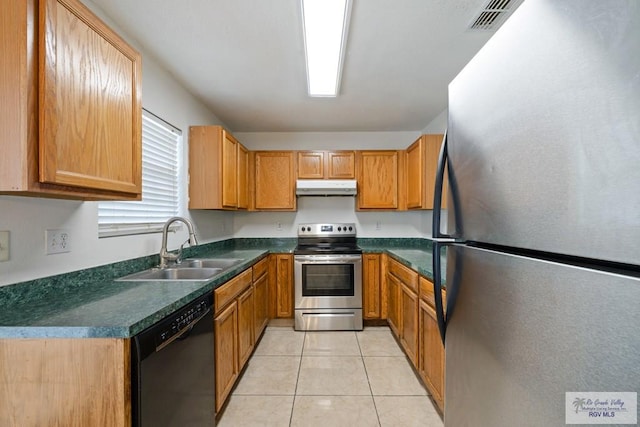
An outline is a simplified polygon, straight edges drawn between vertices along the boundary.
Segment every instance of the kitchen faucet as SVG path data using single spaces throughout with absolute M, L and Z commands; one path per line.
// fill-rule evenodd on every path
M 163 228 L 162 244 L 159 256 L 160 256 L 160 268 L 165 268 L 168 266 L 168 262 L 173 262 L 178 263 L 181 261 L 182 249 L 185 243 L 189 242 L 190 247 L 198 244 L 194 231 L 193 224 L 188 219 L 181 217 L 173 217 L 167 220 Z M 167 249 L 167 237 L 170 225 L 177 221 L 181 221 L 188 227 L 189 237 L 180 247 L 177 253 L 170 253 Z

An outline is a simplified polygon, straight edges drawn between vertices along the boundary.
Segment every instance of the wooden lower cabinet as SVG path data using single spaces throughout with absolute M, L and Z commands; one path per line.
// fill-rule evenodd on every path
M 252 267 L 239 274 L 214 291 L 214 302 L 215 312 L 214 323 L 215 337 L 216 405 L 216 412 L 219 412 L 231 392 L 240 373 L 252 354 L 256 343 L 268 323 L 267 309 L 268 301 L 268 259 L 265 258 Z
M 271 254 L 270 258 L 269 273 L 270 277 L 269 302 L 270 306 L 269 310 L 271 318 L 293 318 L 294 314 L 294 299 L 293 254 Z
M 131 426 L 130 377 L 130 340 L 111 338 L 47 338 L 43 339 L 0 339 L 0 426 Z
M 443 412 L 444 407 L 444 384 L 445 362 L 445 354 L 439 331 L 435 309 L 424 301 L 420 301 L 419 308 L 420 335 L 419 338 L 420 345 L 419 352 L 418 372 L 429 389 L 433 399 Z
M 238 346 L 239 372 L 243 367 L 251 355 L 254 348 L 255 340 L 254 313 L 254 292 L 253 287 L 250 287 L 240 295 L 237 300 L 238 308 Z
M 235 300 L 228 307 L 215 317 L 214 323 L 215 339 L 215 373 L 216 389 L 215 391 L 216 413 L 221 409 L 227 397 L 230 393 L 238 376 L 238 353 L 237 349 L 238 333 L 238 306 Z
M 254 299 L 254 335 L 257 341 L 265 329 L 269 321 L 268 304 L 268 275 L 266 270 L 256 279 L 254 279 L 253 287 Z M 269 262 L 265 257 L 264 262 Z
M 368 320 L 373 319 L 382 319 L 382 301 L 381 254 L 363 254 L 363 318 Z
M 401 326 L 400 341 L 407 355 L 415 367 L 418 361 L 418 295 L 406 285 L 402 284 L 400 287 L 400 296 Z
M 414 365 L 436 404 L 443 413 L 444 409 L 445 352 L 440 336 L 435 308 L 434 293 L 434 286 L 432 282 L 423 277 L 419 277 L 418 273 L 390 258 L 385 257 L 387 274 L 387 321 L 392 331 L 400 342 L 407 356 Z M 446 293 L 443 289 L 442 298 L 446 308 Z
M 387 313 L 387 321 L 392 331 L 396 336 L 400 336 L 400 330 L 401 326 L 400 322 L 399 303 L 401 282 L 396 277 L 391 274 L 387 274 L 387 302 L 388 306 Z

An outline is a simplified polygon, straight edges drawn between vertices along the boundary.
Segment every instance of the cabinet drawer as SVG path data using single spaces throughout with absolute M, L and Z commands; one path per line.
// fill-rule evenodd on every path
M 418 293 L 418 273 L 392 259 L 389 259 L 389 272 L 395 276 L 401 281 L 408 287 L 416 293 Z
M 252 283 L 252 269 L 248 269 L 229 281 L 214 291 L 214 299 L 215 313 L 218 314 L 223 308 Z
M 253 266 L 253 280 L 254 282 L 263 275 L 267 272 L 269 264 L 268 261 L 268 257 L 265 257 L 260 261 Z
M 435 308 L 434 283 L 423 277 L 419 277 L 420 291 L 420 298 L 425 302 L 432 308 Z M 443 288 L 442 293 L 442 299 L 444 308 L 446 309 L 446 292 Z

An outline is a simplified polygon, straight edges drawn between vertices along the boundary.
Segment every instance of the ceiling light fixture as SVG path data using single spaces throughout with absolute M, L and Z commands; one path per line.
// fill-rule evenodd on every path
M 314 97 L 336 97 L 339 91 L 351 8 L 351 0 L 301 0 L 308 87 L 308 95 Z

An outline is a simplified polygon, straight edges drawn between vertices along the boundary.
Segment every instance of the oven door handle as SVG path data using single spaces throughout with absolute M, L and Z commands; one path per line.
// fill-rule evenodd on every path
M 337 264 L 344 263 L 344 264 L 362 261 L 362 256 L 360 255 L 355 256 L 341 255 L 294 255 L 294 261 L 296 262 L 312 264 Z

